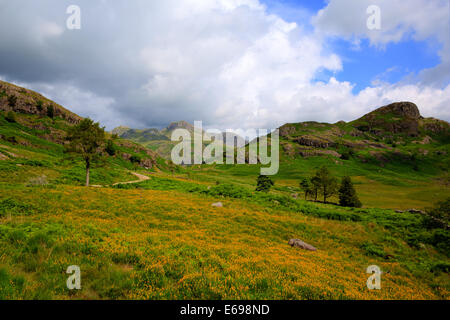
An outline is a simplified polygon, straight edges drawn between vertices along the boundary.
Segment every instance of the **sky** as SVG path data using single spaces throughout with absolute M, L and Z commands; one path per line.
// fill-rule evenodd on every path
M 450 9 L 448 0 L 220 0 L 39 0 L 0 0 L 0 79 L 33 89 L 80 115 L 98 121 L 109 130 L 120 125 L 136 128 L 164 127 L 174 121 L 203 121 L 204 128 L 229 129 L 272 129 L 287 123 L 306 121 L 334 122 L 354 120 L 378 107 L 397 101 L 410 101 L 417 104 L 423 116 L 450 120 Z M 80 9 L 81 29 L 69 29 L 67 7 L 77 5 Z M 374 21 L 373 11 L 366 11 L 374 4 L 379 10 L 379 28 L 369 29 L 367 21 Z

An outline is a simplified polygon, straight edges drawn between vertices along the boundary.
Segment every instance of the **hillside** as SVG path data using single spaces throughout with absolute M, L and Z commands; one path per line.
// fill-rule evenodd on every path
M 30 175 L 29 179 L 45 178 L 46 182 L 82 183 L 83 178 L 83 166 L 82 161 L 71 159 L 64 154 L 64 146 L 67 129 L 71 126 L 79 122 L 82 118 L 50 100 L 37 93 L 5 82 L 0 82 L 0 158 L 1 174 L 3 178 L 12 181 L 23 178 L 32 172 L 39 176 Z M 133 170 L 147 170 L 152 171 L 171 168 L 171 164 L 153 151 L 126 139 L 115 139 L 116 155 L 103 154 L 103 163 L 98 163 L 93 173 L 93 184 L 99 184 L 103 185 L 123 181 L 133 177 L 128 171 Z M 12 112 L 13 119 L 8 119 L 8 113 Z
M 75 115 L 51 116 L 32 107 L 41 96 L 32 92 L 22 93 L 18 88 L 15 107 L 9 104 L 11 92 L 0 100 L 0 212 L 0 299 L 450 299 L 449 261 L 450 245 L 449 230 L 431 225 L 427 216 L 414 211 L 395 212 L 390 196 L 407 208 L 417 203 L 428 207 L 449 196 L 445 179 L 445 168 L 436 167 L 421 158 L 418 171 L 396 160 L 387 162 L 381 167 L 378 162 L 363 162 L 354 154 L 347 161 L 331 155 L 306 157 L 284 154 L 279 174 L 274 177 L 275 187 L 268 193 L 255 192 L 259 166 L 239 165 L 176 167 L 143 146 L 122 138 L 113 139 L 118 151 L 114 156 L 108 156 L 92 170 L 92 183 L 104 186 L 100 188 L 81 187 L 84 177 L 82 161 L 66 157 L 63 151 L 64 137 L 68 128 L 81 119 Z M 365 207 L 360 209 L 349 208 L 303 200 L 298 184 L 301 177 L 309 176 L 319 165 L 327 164 L 336 175 L 351 174 Z M 382 269 L 382 290 L 368 291 L 366 267 L 376 264 Z M 82 269 L 82 290 L 68 291 L 66 268 L 76 264 Z M 433 152 L 446 150 L 445 142 L 425 131 L 433 141 L 428 145 L 410 143 L 404 148 L 421 147 Z M 336 126 L 354 127 L 350 124 L 326 125 L 312 124 L 305 127 L 317 136 Z M 288 241 L 295 238 L 301 239 L 319 249 L 313 252 L 290 247 Z M 283 136 L 283 143 L 304 148 L 295 139 L 304 126 L 298 126 L 299 130 Z M 113 185 L 118 182 L 137 180 L 132 172 L 148 177 L 139 183 Z M 340 150 L 334 146 L 323 146 L 316 150 Z
M 327 165 L 339 178 L 350 174 L 355 181 L 357 190 L 366 206 L 406 210 L 412 208 L 423 209 L 449 196 L 450 176 L 448 172 L 450 165 L 450 127 L 446 121 L 422 117 L 417 106 L 408 102 L 399 102 L 380 108 L 350 123 L 340 122 L 333 124 L 313 122 L 292 123 L 280 127 L 280 138 L 281 162 L 279 174 L 275 176 L 276 188 L 293 193 L 300 193 L 298 186 L 300 180 L 309 177 L 322 165 Z M 218 181 L 227 182 L 231 181 L 246 186 L 251 185 L 260 170 L 260 166 L 244 165 L 229 166 L 225 165 L 215 165 L 192 168 L 191 177 L 204 181 L 213 182 Z M 171 131 L 166 129 L 135 130 L 127 128 L 119 128 L 114 131 L 122 136 L 161 152 L 166 157 L 170 157 L 170 151 L 175 143 L 169 141 L 170 134 L 163 139 L 155 138 Z M 183 122 L 189 128 L 193 127 Z
M 194 126 L 186 121 L 171 122 L 166 128 L 159 130 L 154 128 L 148 129 L 133 129 L 123 126 L 115 128 L 111 133 L 117 135 L 122 138 L 131 140 L 155 151 L 165 159 L 170 160 L 171 158 L 171 149 L 180 142 L 171 142 L 172 133 L 177 129 L 187 129 L 193 138 Z M 230 133 L 230 138 L 232 142 L 227 141 L 225 132 L 222 132 L 222 138 L 225 146 L 227 143 L 231 145 L 240 138 L 243 144 L 245 142 L 242 137 L 234 133 Z M 208 145 L 205 141 L 204 146 Z

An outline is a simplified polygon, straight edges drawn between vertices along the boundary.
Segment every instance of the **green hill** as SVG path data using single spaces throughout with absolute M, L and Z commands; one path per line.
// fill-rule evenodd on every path
M 79 122 L 82 118 L 50 100 L 35 92 L 4 82 L 0 82 L 0 165 L 2 178 L 9 182 L 22 181 L 26 178 L 35 179 L 45 176 L 45 180 L 50 183 L 80 183 L 84 179 L 82 162 L 68 158 L 64 153 L 64 146 L 67 129 L 71 126 Z M 126 139 L 114 139 L 116 153 L 112 157 L 105 153 L 102 163 L 98 163 L 93 171 L 92 183 L 102 185 L 123 181 L 134 176 L 128 173 L 132 170 L 140 170 L 152 172 L 172 168 L 171 164 L 153 151 Z
M 420 118 L 419 135 L 412 137 L 397 133 L 391 139 L 404 139 L 405 145 L 394 147 L 370 130 L 365 131 L 343 123 L 334 125 L 313 123 L 287 125 L 282 137 L 283 150 L 280 173 L 273 177 L 275 185 L 269 193 L 255 191 L 259 165 L 203 165 L 179 168 L 138 143 L 111 136 L 116 147 L 116 155 L 105 155 L 92 171 L 92 183 L 104 186 L 100 188 L 83 188 L 84 170 L 82 161 L 67 158 L 63 146 L 67 129 L 82 119 L 36 93 L 1 82 L 0 111 L 0 299 L 450 299 L 449 267 L 450 239 L 448 228 L 437 226 L 427 213 L 411 210 L 397 213 L 394 208 L 430 207 L 448 196 L 448 147 L 445 130 L 434 135 L 425 127 L 431 122 L 434 130 L 444 123 Z M 303 200 L 299 186 L 300 179 L 311 175 L 320 165 L 326 165 L 336 176 L 351 175 L 365 208 L 356 209 Z M 372 265 L 380 266 L 382 272 L 382 290 L 368 290 L 366 269 Z M 82 289 L 71 291 L 67 288 L 67 266 L 80 265 Z M 335 142 L 344 140 L 361 144 L 346 160 L 333 153 L 345 154 Z M 423 149 L 429 152 L 416 158 L 418 169 L 409 158 L 389 156 L 397 148 L 405 154 Z M 318 251 L 307 251 L 287 245 L 290 239 L 300 239 L 316 247 Z M 316 155 L 286 152 L 290 148 L 305 148 L 313 141 L 314 150 L 329 152 Z M 131 184 L 113 184 L 137 179 L 131 172 L 146 176 L 147 180 Z M 383 152 L 386 162 L 369 153 L 372 148 Z M 338 127 L 350 131 L 348 135 L 335 132 Z M 427 144 L 420 140 L 428 136 L 432 139 Z M 376 147 L 372 143 L 379 143 L 387 148 Z M 299 140 L 308 135 L 310 140 Z

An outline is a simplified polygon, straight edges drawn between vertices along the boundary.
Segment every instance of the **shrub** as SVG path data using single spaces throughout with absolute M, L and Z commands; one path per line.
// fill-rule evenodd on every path
M 37 101 L 36 106 L 36 108 L 39 110 L 37 111 L 42 111 L 43 109 L 43 103 L 41 100 Z
M 15 113 L 11 111 L 9 111 L 5 117 L 5 120 L 11 123 L 15 123 L 16 122 Z
M 14 136 L 8 136 L 10 137 L 5 137 L 5 140 L 13 144 L 17 144 L 18 142 L 16 137 Z
M 446 229 L 450 223 L 450 197 L 447 200 L 440 202 L 433 208 L 427 210 L 428 217 L 425 221 L 425 225 L 429 228 L 442 228 Z
M 378 245 L 368 242 L 366 242 L 361 245 L 361 249 L 365 251 L 365 254 L 370 256 L 385 257 L 386 255 L 382 247 Z
M 440 262 L 433 264 L 433 265 L 430 269 L 431 272 L 436 273 L 442 273 L 440 272 L 449 273 L 450 271 L 450 264 L 446 262 Z
M 8 105 L 11 107 L 15 107 L 17 102 L 17 97 L 14 95 L 10 95 L 8 98 Z
M 115 155 L 117 150 L 115 145 L 112 140 L 107 140 L 107 141 L 106 145 L 105 150 L 110 156 L 114 156 Z
M 268 192 L 270 189 L 274 184 L 273 180 L 268 176 L 264 175 L 260 175 L 257 180 L 257 186 L 256 191 L 261 192 Z
M 54 118 L 54 113 L 55 111 L 53 105 L 49 105 L 47 108 L 47 116 L 51 118 Z
M 251 193 L 246 189 L 230 184 L 222 184 L 215 186 L 208 190 L 202 192 L 213 196 L 219 196 L 233 198 L 239 198 L 250 197 Z
M 133 155 L 130 157 L 130 161 L 133 163 L 139 164 L 141 161 L 141 157 L 137 155 Z
M 10 198 L 5 198 L 7 199 L 0 200 L 0 217 L 6 217 L 7 215 L 24 214 L 28 213 L 32 208 L 29 205 L 21 203 L 14 199 Z

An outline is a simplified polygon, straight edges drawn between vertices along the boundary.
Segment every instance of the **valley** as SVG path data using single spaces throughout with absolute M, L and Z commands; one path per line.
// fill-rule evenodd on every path
M 91 187 L 84 187 L 85 169 L 82 159 L 66 153 L 66 134 L 82 118 L 31 90 L 0 81 L 0 299 L 327 299 L 450 299 L 449 262 L 450 238 L 448 229 L 431 226 L 427 216 L 410 210 L 426 211 L 449 198 L 449 124 L 442 120 L 421 118 L 418 107 L 409 103 L 393 104 L 352 122 L 331 124 L 311 122 L 287 124 L 280 128 L 280 171 L 273 179 L 274 185 L 268 193 L 255 191 L 260 165 L 174 165 L 163 151 L 172 149 L 169 133 L 174 127 L 189 127 L 188 122 L 178 122 L 162 130 L 135 130 L 124 128 L 105 134 L 110 144 L 91 168 Z M 339 180 L 345 176 L 351 177 L 363 208 L 338 207 L 338 196 L 332 196 L 326 204 L 305 199 L 299 182 L 310 177 L 323 165 Z M 81 267 L 82 290 L 71 291 L 66 288 L 66 270 L 71 264 Z M 377 264 L 382 270 L 382 290 L 368 290 L 366 268 Z M 319 249 L 314 252 L 292 248 L 287 242 L 299 238 Z

